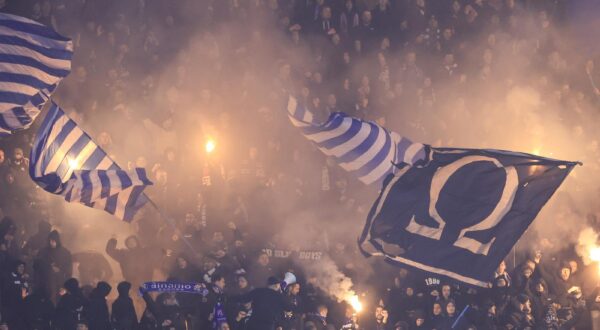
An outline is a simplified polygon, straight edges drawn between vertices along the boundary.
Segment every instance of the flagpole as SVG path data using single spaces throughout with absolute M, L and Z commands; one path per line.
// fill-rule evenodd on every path
M 178 230 L 178 229 L 172 219 L 165 213 L 158 206 L 147 194 L 143 193 L 144 196 L 159 214 L 163 221 L 164 221 L 168 224 L 176 231 Z M 195 257 L 199 256 L 197 252 L 189 241 L 182 235 L 180 237 L 192 253 L 193 253 L 194 257 Z
M 467 305 L 463 310 L 461 313 L 455 321 L 452 326 L 451 329 L 454 329 L 458 324 L 462 317 L 464 316 L 465 312 L 469 309 L 469 305 Z

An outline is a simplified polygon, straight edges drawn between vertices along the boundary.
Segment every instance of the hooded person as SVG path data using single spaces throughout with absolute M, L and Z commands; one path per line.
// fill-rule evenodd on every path
M 21 252 L 19 248 L 19 244 L 16 243 L 15 239 L 17 231 L 17 228 L 13 220 L 9 217 L 4 217 L 0 223 L 0 244 L 2 245 L 0 248 L 0 265 L 1 269 L 10 270 L 13 263 L 20 258 Z
M 552 274 L 548 280 L 548 285 L 550 293 L 554 295 L 558 299 L 563 299 L 568 296 L 570 290 L 573 286 L 570 275 L 571 275 L 571 266 L 567 263 L 562 263 L 558 270 Z
M 129 236 L 125 241 L 126 249 L 117 249 L 117 240 L 113 238 L 108 241 L 106 247 L 106 253 L 112 258 L 119 263 L 124 279 L 129 282 L 137 286 L 142 283 L 151 279 L 152 277 L 155 266 L 150 260 L 153 260 L 151 249 L 146 247 L 142 247 L 136 236 Z
M 508 283 L 505 277 L 501 275 L 495 279 L 491 290 L 489 298 L 495 304 L 496 308 L 496 315 L 502 315 L 507 308 L 509 307 L 511 298 L 510 291 L 510 287 L 506 284 Z
M 73 329 L 77 326 L 77 322 L 85 319 L 85 311 L 84 309 L 88 302 L 83 295 L 79 286 L 78 280 L 74 278 L 69 278 L 64 284 L 65 293 L 61 296 L 56 308 L 54 324 L 58 329 Z
M 529 295 L 531 294 L 529 290 L 530 289 L 530 285 L 534 271 L 529 265 L 528 263 L 523 263 L 517 272 L 514 276 L 513 286 L 512 284 L 511 290 L 513 294 L 525 293 L 525 294 Z
M 432 305 L 431 313 L 427 321 L 428 326 L 432 328 L 432 329 L 436 329 L 440 328 L 443 324 L 444 320 L 444 315 L 442 305 L 440 302 L 434 302 Z
M 52 230 L 52 225 L 46 221 L 40 221 L 38 224 L 38 231 L 32 236 L 28 239 L 23 248 L 23 252 L 31 259 L 35 259 L 47 243 L 48 236 Z
M 506 325 L 512 326 L 513 329 L 520 329 L 533 328 L 534 324 L 534 320 L 531 314 L 531 302 L 528 296 L 524 294 L 520 294 L 511 300 L 511 307 L 509 313 L 505 313 L 505 319 L 503 324 Z
M 25 311 L 24 296 L 29 290 L 29 285 L 27 281 L 28 276 L 25 273 L 25 263 L 21 261 L 15 261 L 13 264 L 12 271 L 5 273 L 2 279 L 1 296 L 1 304 L 2 308 L 0 312 L 3 317 L 11 328 L 18 329 L 25 328 Z
M 426 320 L 425 311 L 419 309 L 411 313 L 411 329 L 417 330 L 421 330 L 429 329 L 431 328 L 429 324 L 427 324 Z M 376 328 L 375 329 L 382 329 L 384 330 L 388 328 L 384 325 Z
M 129 294 L 131 287 L 131 283 L 124 281 L 118 284 L 117 288 L 118 294 L 118 298 L 113 302 L 112 307 L 111 323 L 115 330 L 125 330 L 136 329 L 138 325 L 136 312 L 134 306 L 133 301 Z
M 537 323 L 538 321 L 543 319 L 548 305 L 552 304 L 552 299 L 549 294 L 547 285 L 544 279 L 538 278 L 532 281 L 530 291 L 531 293 L 530 297 L 531 303 L 532 314 Z
M 422 305 L 422 302 L 415 290 L 413 285 L 407 285 L 399 298 L 399 302 L 396 308 L 393 310 L 392 315 L 394 318 L 394 320 L 399 320 L 408 321 L 408 312 L 416 310 Z
M 111 329 L 111 327 L 109 311 L 106 299 L 112 288 L 108 283 L 101 281 L 97 285 L 92 291 L 90 297 L 89 302 L 86 306 L 84 311 L 88 321 L 90 330 L 98 330 Z
M 48 292 L 52 298 L 55 298 L 63 283 L 72 276 L 72 257 L 70 251 L 63 246 L 58 231 L 54 230 L 48 236 L 47 241 L 47 245 L 44 249 L 40 251 L 38 258 L 34 265 L 35 280 L 38 285 L 46 285 Z
M 445 315 L 444 320 L 442 324 L 441 329 L 451 329 L 453 325 L 459 317 L 460 311 L 457 311 L 456 306 L 454 300 L 451 300 L 446 303 L 445 310 Z
M 493 301 L 488 299 L 483 302 L 480 316 L 478 324 L 476 324 L 477 327 L 483 329 L 495 330 L 498 329 L 498 319 L 496 311 L 496 307 Z

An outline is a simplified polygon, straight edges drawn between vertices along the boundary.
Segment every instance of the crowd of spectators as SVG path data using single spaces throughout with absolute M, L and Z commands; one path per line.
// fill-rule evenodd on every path
M 147 193 L 175 223 L 168 223 L 152 209 L 144 208 L 131 226 L 135 234 L 122 241 L 107 237 L 105 251 L 70 251 L 62 232 L 76 232 L 77 221 L 71 221 L 29 180 L 27 154 L 36 128 L 0 141 L 0 208 L 5 216 L 0 224 L 0 329 L 367 329 L 449 329 L 455 326 L 465 329 L 591 329 L 591 312 L 600 311 L 600 299 L 594 265 L 586 267 L 571 247 L 546 253 L 552 242 L 532 239 L 525 253 L 515 254 L 499 266 L 490 288 L 475 288 L 429 274 L 398 268 L 362 258 L 352 240 L 336 234 L 338 219 L 362 223 L 373 192 L 339 169 L 292 130 L 284 111 L 289 92 L 323 120 L 336 110 L 383 124 L 394 123 L 394 131 L 442 145 L 457 143 L 447 136 L 486 116 L 497 118 L 493 104 L 521 85 L 540 93 L 543 106 L 558 105 L 565 111 L 551 114 L 578 138 L 590 140 L 586 150 L 592 168 L 598 164 L 598 144 L 589 138 L 600 101 L 599 72 L 593 59 L 566 54 L 556 32 L 569 25 L 564 0 L 145 0 L 0 0 L 0 10 L 46 23 L 74 40 L 73 70 L 53 97 L 122 165 L 145 167 L 155 180 Z M 357 313 L 349 304 L 337 300 L 305 266 L 330 261 L 353 282 L 366 308 Z M 152 293 L 137 289 L 144 281 L 164 280 L 201 283 L 204 293 Z M 314 210 L 310 224 L 291 235 L 278 230 L 304 211 Z M 527 115 L 508 111 L 504 124 L 518 125 Z M 476 139 L 493 129 L 485 122 L 464 139 Z M 291 270 L 299 282 L 281 289 L 282 275 Z M 201 147 L 209 137 L 218 141 L 215 153 L 204 153 Z

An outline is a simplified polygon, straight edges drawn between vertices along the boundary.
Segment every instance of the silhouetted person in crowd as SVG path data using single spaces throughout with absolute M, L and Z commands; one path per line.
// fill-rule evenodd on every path
M 194 265 L 189 261 L 188 257 L 184 254 L 180 254 L 176 259 L 175 265 L 169 277 L 181 282 L 190 282 L 199 281 L 201 278 L 201 271 Z
M 247 298 L 252 304 L 252 314 L 247 325 L 247 330 L 274 330 L 277 323 L 282 320 L 285 311 L 291 310 L 287 304 L 285 297 L 281 292 L 281 283 L 276 277 L 269 277 L 267 281 L 267 288 L 256 288 L 248 294 Z
M 131 288 L 131 283 L 125 281 L 119 283 L 117 287 L 118 294 L 118 298 L 113 302 L 112 307 L 111 322 L 113 327 L 117 330 L 124 330 L 137 329 L 138 321 L 132 298 L 128 295 Z
M 142 289 L 140 289 L 142 293 L 144 301 L 146 302 L 146 309 L 140 321 L 140 329 L 184 329 L 186 322 L 185 315 L 181 310 L 175 293 L 169 292 L 160 294 L 155 301 L 152 298 L 148 293 Z
M 108 283 L 100 281 L 93 290 L 89 298 L 89 302 L 84 311 L 89 324 L 89 330 L 97 330 L 110 329 L 111 327 L 109 311 L 106 299 L 112 288 Z
M 29 238 L 23 248 L 24 254 L 29 258 L 34 259 L 38 256 L 40 252 L 47 244 L 48 235 L 49 235 L 52 229 L 52 225 L 46 221 L 40 221 L 38 224 L 38 231 L 34 235 Z
M 20 251 L 19 244 L 16 242 L 17 228 L 12 218 L 8 217 L 4 217 L 0 222 L 0 266 L 9 271 L 12 267 L 12 264 L 19 259 L 20 255 Z
M 50 330 L 55 313 L 55 308 L 44 286 L 35 288 L 32 294 L 28 295 L 25 299 L 25 317 L 28 330 L 29 329 Z
M 106 247 L 106 253 L 120 264 L 122 273 L 125 280 L 135 285 L 151 280 L 153 274 L 154 266 L 151 249 L 141 246 L 136 236 L 130 236 L 125 241 L 126 249 L 120 249 L 116 248 L 117 244 L 117 240 L 113 238 L 108 241 Z
M 305 324 L 308 323 L 312 323 L 314 327 L 314 329 L 319 330 L 326 330 L 328 325 L 327 321 L 328 309 L 326 306 L 321 304 L 321 305 L 317 306 L 316 310 L 313 312 L 308 314 L 306 318 Z
M 82 285 L 94 285 L 101 281 L 108 281 L 113 277 L 113 273 L 110 265 L 104 254 L 92 251 L 88 251 L 84 252 L 73 253 L 73 262 L 77 265 L 76 267 L 79 273 L 79 279 Z
M 1 289 L 2 295 L 0 296 L 2 309 L 0 311 L 3 319 L 6 320 L 9 326 L 14 329 L 21 329 L 25 327 L 25 306 L 24 299 L 29 291 L 28 275 L 25 272 L 25 263 L 21 261 L 13 261 L 12 264 L 11 270 L 3 274 L 1 278 Z
M 52 297 L 56 297 L 63 283 L 72 276 L 72 260 L 71 253 L 62 245 L 59 232 L 55 230 L 48 234 L 47 245 L 44 249 L 40 251 L 39 256 L 34 266 L 36 283 L 43 285 L 46 285 L 48 292 Z
M 273 274 L 273 270 L 270 264 L 270 260 L 269 256 L 265 253 L 261 253 L 256 260 L 256 262 L 250 266 L 248 278 L 249 283 L 255 287 L 259 286 L 264 285 L 265 281 Z
M 83 295 L 79 286 L 79 282 L 74 278 L 69 278 L 64 284 L 65 293 L 60 298 L 56 308 L 56 312 L 54 322 L 55 326 L 60 329 L 73 329 L 77 327 L 78 322 L 86 319 L 85 314 L 85 307 L 88 303 L 88 302 Z

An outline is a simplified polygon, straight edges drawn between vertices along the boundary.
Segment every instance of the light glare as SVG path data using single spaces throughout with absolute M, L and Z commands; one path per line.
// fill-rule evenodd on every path
M 216 143 L 211 139 L 206 142 L 205 149 L 207 153 L 211 153 L 215 150 L 216 146 Z
M 357 295 L 353 295 L 348 299 L 348 303 L 353 307 L 354 311 L 358 313 L 362 311 L 363 307 L 362 303 L 359 301 L 359 297 Z
M 68 164 L 71 169 L 72 170 L 76 170 L 79 166 L 79 164 L 77 160 L 73 159 L 69 159 L 68 162 Z

